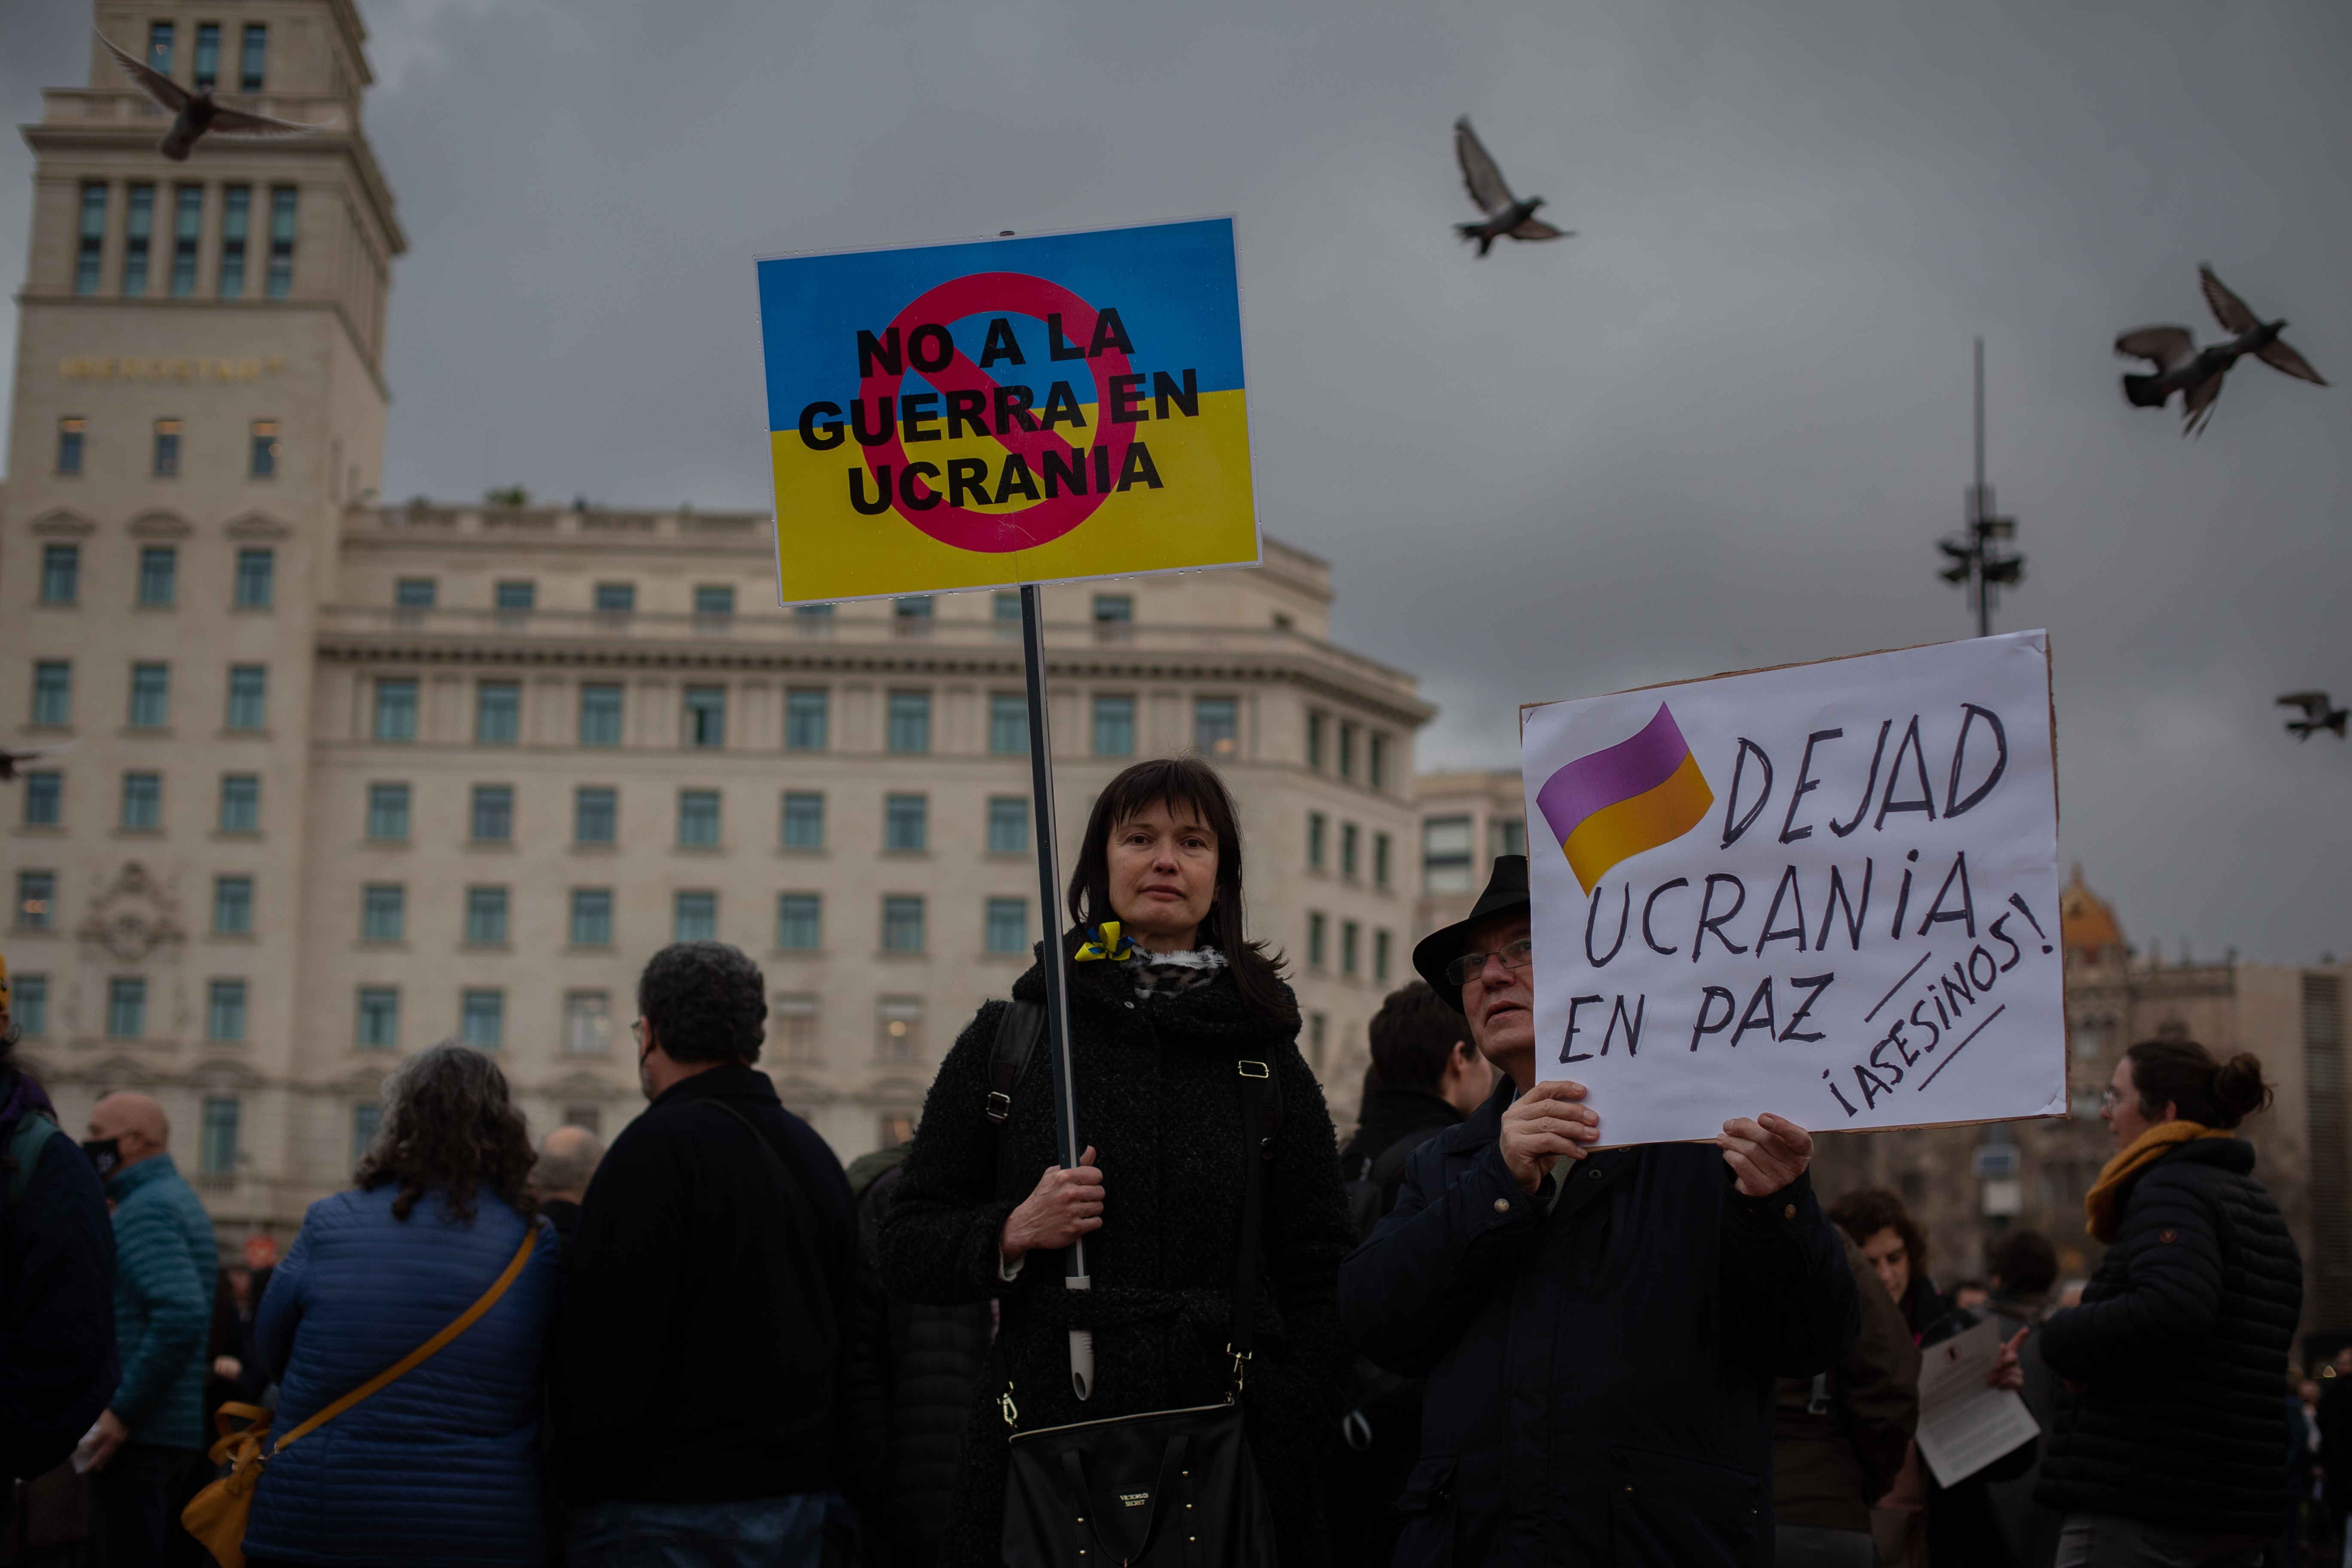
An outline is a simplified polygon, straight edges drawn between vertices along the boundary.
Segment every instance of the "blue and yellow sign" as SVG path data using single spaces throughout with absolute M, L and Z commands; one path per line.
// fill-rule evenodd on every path
M 760 259 L 758 268 L 782 602 L 811 602 L 1248 563 L 1260 558 L 1252 488 L 1233 220 L 1215 219 L 970 243 Z

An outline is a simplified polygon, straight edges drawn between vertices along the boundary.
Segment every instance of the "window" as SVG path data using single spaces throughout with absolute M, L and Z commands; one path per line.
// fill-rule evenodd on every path
M 573 889 L 571 893 L 569 915 L 569 940 L 572 946 L 588 948 L 610 947 L 613 942 L 613 894 L 610 889 Z
M 994 593 L 992 598 L 992 617 L 1001 629 L 1018 635 L 1018 629 L 1023 620 L 1022 597 L 1018 590 L 1002 590 Z
M 1092 619 L 1098 631 L 1108 629 L 1123 629 L 1131 626 L 1134 618 L 1134 602 L 1131 594 L 1096 594 L 1092 600 Z
M 259 479 L 275 478 L 280 453 L 278 426 L 275 420 L 257 420 L 249 425 L 249 477 Z
M 79 546 L 72 544 L 49 544 L 44 546 L 40 599 L 44 604 L 72 605 L 78 601 Z
M 225 184 L 217 285 L 218 296 L 224 299 L 240 299 L 244 292 L 251 219 L 252 187 L 247 184 Z
M 222 833 L 256 833 L 259 831 L 260 779 L 257 774 L 231 773 L 222 775 L 217 828 Z
M 20 871 L 16 879 L 16 905 L 15 923 L 18 929 L 35 931 L 54 929 L 56 913 L 55 874 L 47 871 Z
M 467 888 L 464 940 L 468 945 L 504 945 L 508 940 L 509 889 L 503 886 L 473 886 Z
M 1204 756 L 1227 757 L 1236 753 L 1238 743 L 1236 700 L 1229 697 L 1198 697 L 1194 703 L 1193 743 L 1195 751 Z
M 169 21 L 157 21 L 150 24 L 148 63 L 152 68 L 166 76 L 173 75 L 174 24 Z
M 487 744 L 513 744 L 520 739 L 520 683 L 509 681 L 482 681 L 478 684 L 476 738 L 478 742 Z
M 783 994 L 772 998 L 770 1010 L 773 1037 L 782 1060 L 792 1063 L 810 1064 L 820 1060 L 819 1016 L 818 997 L 808 994 Z
M 535 609 L 535 583 L 529 580 L 502 580 L 494 584 L 494 606 L 498 611 L 510 613 L 527 613 Z
M 1423 825 L 1423 883 L 1428 893 L 1452 895 L 1474 892 L 1472 857 L 1472 822 L 1466 815 L 1428 818 Z
M 885 797 L 885 849 L 890 851 L 920 851 L 926 849 L 928 841 L 927 797 L 918 795 L 891 795 Z
M 1030 802 L 1025 796 L 991 796 L 988 801 L 987 847 L 991 854 L 1017 854 L 1026 852 L 1030 847 Z
M 879 998 L 877 1008 L 877 1058 L 885 1064 L 912 1064 L 921 1060 L 922 1031 L 925 1007 L 920 997 L 886 996 Z
M 414 742 L 417 732 L 417 682 L 413 679 L 378 679 L 374 684 L 373 738 L 380 742 Z
M 1489 820 L 1490 853 L 1495 856 L 1523 855 L 1527 852 L 1526 826 L 1523 817 L 1496 817 Z
M 249 93 L 263 91 L 265 83 L 268 36 L 267 24 L 247 23 L 242 31 L 239 78 L 239 90 Z
M 831 603 L 818 604 L 803 604 L 793 606 L 795 621 L 803 635 L 828 635 L 834 623 L 835 607 Z
M 268 298 L 283 298 L 290 292 L 297 226 L 297 189 L 290 186 L 273 186 L 271 192 L 270 236 L 266 289 Z
M 1392 842 L 1391 836 L 1385 832 L 1376 832 L 1373 837 L 1372 854 L 1372 879 L 1375 886 L 1386 889 L 1391 885 L 1391 860 Z
M 718 895 L 710 891 L 680 891 L 674 897 L 673 942 L 716 941 Z
M 1384 928 L 1374 932 L 1373 944 L 1373 978 L 1376 984 L 1384 985 L 1389 983 L 1391 968 L 1392 932 Z
M 899 753 L 924 753 L 930 750 L 930 694 L 927 691 L 890 691 L 887 700 L 887 744 L 890 752 Z
M 100 281 L 109 186 L 103 182 L 84 182 L 80 188 L 79 244 L 74 279 L 74 292 L 79 295 L 97 294 Z
M 616 746 L 622 743 L 623 723 L 623 688 L 616 684 L 583 684 L 580 689 L 579 743 L 583 746 Z
M 617 812 L 617 791 L 612 787 L 584 786 L 575 789 L 574 843 L 582 845 L 610 845 L 616 841 Z
M 1311 968 L 1321 969 L 1327 962 L 1328 932 L 1328 922 L 1326 915 L 1320 912 L 1309 912 L 1307 916 L 1307 962 Z
M 1374 790 L 1382 790 L 1388 787 L 1388 736 L 1375 731 L 1367 740 L 1367 782 Z
M 1354 880 L 1360 874 L 1360 827 L 1356 823 L 1342 824 L 1340 834 L 1339 870 L 1343 878 Z
M 1338 744 L 1338 773 L 1341 778 L 1351 779 L 1355 776 L 1355 759 L 1357 727 L 1352 723 L 1343 721 L 1339 725 Z
M 611 1030 L 611 1010 L 608 993 L 599 991 L 582 991 L 566 994 L 564 1010 L 564 1049 L 569 1056 L 601 1057 L 608 1054 Z
M 513 835 L 513 792 L 510 785 L 475 785 L 471 794 L 471 839 L 477 843 L 510 842 Z
M 55 472 L 61 476 L 79 476 L 83 471 L 84 447 L 88 420 L 78 416 L 59 418 L 58 425 Z
M 1352 977 L 1358 973 L 1358 962 L 1360 936 L 1360 922 L 1350 920 L 1341 922 L 1340 938 L 1340 968 L 1343 974 Z
M 203 1100 L 199 1152 L 199 1170 L 202 1174 L 215 1176 L 234 1176 L 238 1161 L 240 1102 L 232 1097 L 208 1097 Z
M 379 1102 L 359 1102 L 352 1106 L 352 1162 L 354 1166 L 362 1159 L 381 1130 L 383 1109 Z
M 683 691 L 683 745 L 698 748 L 720 748 L 725 744 L 726 721 L 726 689 L 719 686 L 687 686 Z
M 42 974 L 19 974 L 11 984 L 12 1018 L 27 1037 L 40 1037 L 47 1034 L 47 1004 L 48 997 L 48 978 Z
M 71 722 L 71 668 L 69 661 L 41 661 L 35 664 L 30 721 L 36 726 L 66 727 Z
M 1129 695 L 1097 694 L 1092 704 L 1093 755 L 1104 757 L 1121 757 L 1132 755 L 1135 750 L 1135 699 Z
M 373 783 L 368 786 L 366 836 L 370 840 L 389 841 L 405 841 L 410 836 L 410 786 L 404 783 Z
M 202 230 L 204 187 L 198 184 L 184 184 L 173 188 L 173 247 L 170 293 L 174 297 L 192 297 L 195 291 L 199 245 Z
M 731 617 L 735 612 L 735 589 L 730 585 L 696 585 L 693 594 L 693 611 L 698 617 Z
M 1328 819 L 1324 813 L 1309 812 L 1307 818 L 1307 864 L 1310 868 L 1319 870 L 1327 868 Z
M 123 775 L 121 826 L 125 830 L 145 832 L 161 830 L 162 777 L 156 773 L 128 773 Z
M 817 893 L 782 893 L 778 898 L 776 946 L 781 950 L 791 952 L 814 952 L 822 945 L 822 899 Z
M 894 600 L 892 620 L 895 632 L 902 636 L 921 636 L 929 633 L 933 618 L 933 600 L 929 595 L 900 596 Z
M 824 841 L 824 798 L 821 794 L 794 792 L 783 795 L 782 805 L 782 847 L 788 849 L 807 850 L 823 849 Z
M 404 887 L 400 884 L 369 884 L 362 887 L 362 942 L 385 943 L 402 942 L 404 934 Z
M 680 790 L 678 796 L 677 844 L 682 847 L 717 847 L 720 842 L 721 800 L 719 792 L 708 790 Z
M 127 297 L 142 297 L 147 292 L 154 227 L 155 187 L 152 183 L 131 183 L 127 188 L 125 246 L 121 275 L 121 292 Z
M 1328 1031 L 1328 1016 L 1320 1011 L 1308 1013 L 1307 1019 L 1308 1042 L 1308 1059 L 1310 1067 L 1319 1073 L 1322 1067 Z
M 163 728 L 168 723 L 169 689 L 169 667 L 160 663 L 140 663 L 132 666 L 127 723 L 132 728 Z
M 1028 952 L 1025 899 L 992 897 L 986 900 L 984 929 L 985 950 L 992 954 L 1021 954 Z
M 437 600 L 437 580 L 425 577 L 405 577 L 395 582 L 394 603 L 396 607 L 405 609 L 430 609 L 436 606 Z
M 823 689 L 794 689 L 788 691 L 786 699 L 786 747 L 794 751 L 824 751 L 828 745 L 829 692 Z
M 206 1015 L 206 1039 L 220 1043 L 236 1043 L 247 1038 L 247 984 L 242 979 L 213 979 L 208 985 Z
M 137 1039 L 143 1037 L 146 1018 L 146 983 L 142 977 L 113 977 L 109 981 L 107 1024 L 107 1036 L 119 1039 Z
M 882 947 L 887 952 L 919 953 L 924 950 L 924 900 L 920 896 L 893 895 L 882 899 Z
M 180 451 L 182 422 L 174 418 L 155 420 L 152 430 L 152 475 L 158 478 L 176 478 L 180 470 Z
M 59 826 L 62 820 L 62 774 L 53 771 L 41 771 L 23 774 L 25 788 L 23 822 L 27 826 Z
M 143 546 L 140 552 L 135 602 L 142 607 L 170 607 L 175 603 L 177 551 L 173 546 Z
M 397 1049 L 399 1032 L 399 994 L 394 987 L 362 987 L 357 994 L 355 1045 L 362 1049 Z
M 237 665 L 229 668 L 226 726 L 230 731 L 259 731 L 267 726 L 267 668 L 259 665 Z
M 213 907 L 213 931 L 216 935 L 250 935 L 253 928 L 254 888 L 250 876 L 228 875 L 215 878 Z
M 460 994 L 460 1040 L 464 1045 L 479 1050 L 489 1051 L 499 1049 L 503 1040 L 504 992 L 495 989 L 466 989 Z
M 605 614 L 633 614 L 635 605 L 635 584 L 624 582 L 597 583 L 593 589 L 593 605 L 595 611 Z
M 232 606 L 242 609 L 270 608 L 274 598 L 274 551 L 268 547 L 242 549 L 237 552 Z
M 990 697 L 990 752 L 1001 755 L 1024 755 L 1029 750 L 1027 701 L 1025 694 L 1016 692 L 995 692 Z
M 199 89 L 212 89 L 217 87 L 221 38 L 220 24 L 213 22 L 199 22 L 196 28 L 192 85 Z
M 1307 766 L 1319 771 L 1325 764 L 1325 739 L 1328 717 L 1320 712 L 1309 712 L 1307 719 L 1306 747 Z

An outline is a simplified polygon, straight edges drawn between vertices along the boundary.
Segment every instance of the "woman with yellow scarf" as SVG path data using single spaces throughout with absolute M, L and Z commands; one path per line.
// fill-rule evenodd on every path
M 2107 1247 L 2077 1307 L 2054 1314 L 2037 1333 L 2043 1360 L 2064 1381 L 2036 1497 L 2065 1516 L 2056 1568 L 2197 1564 L 2209 1568 L 2254 1568 L 2286 1519 L 2288 1430 L 2281 1391 L 2302 1300 L 2302 1261 L 2274 1203 L 2252 1173 L 2256 1152 L 2234 1129 L 2272 1099 L 2256 1058 L 2242 1053 L 2222 1063 L 2194 1041 L 2159 1040 L 2133 1045 L 2118 1063 L 2101 1110 L 2116 1150 L 2085 1199 L 2090 1235 Z

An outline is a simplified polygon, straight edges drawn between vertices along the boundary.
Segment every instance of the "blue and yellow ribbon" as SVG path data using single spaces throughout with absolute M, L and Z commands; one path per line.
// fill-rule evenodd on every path
M 1132 940 L 1120 934 L 1120 921 L 1105 921 L 1093 929 L 1093 939 L 1082 944 L 1074 955 L 1074 962 L 1095 960 L 1124 960 L 1140 950 Z

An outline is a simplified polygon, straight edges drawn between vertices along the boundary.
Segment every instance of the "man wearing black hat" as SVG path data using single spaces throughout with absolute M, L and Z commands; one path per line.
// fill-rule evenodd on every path
M 1835 1365 L 1858 1331 L 1858 1299 L 1840 1246 L 1809 1186 L 1811 1140 L 1804 1129 L 1771 1113 L 1728 1121 L 1714 1142 L 1598 1150 L 1602 1121 L 1572 1081 L 1537 1082 L 1527 858 L 1506 856 L 1466 920 L 1428 935 L 1413 952 L 1415 968 L 1465 1016 L 1478 1048 L 1507 1078 L 1475 1115 L 1421 1146 L 1391 1215 L 1341 1268 L 1341 1313 L 1360 1349 L 1395 1372 L 1427 1375 L 1421 1459 L 1407 1488 L 1397 1568 L 1459 1563 L 1490 1565 L 1768 1565 L 1773 1561 L 1769 1447 L 1776 1377 L 1810 1375 Z

